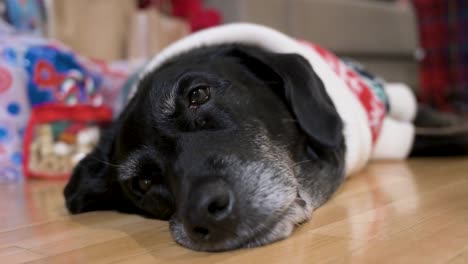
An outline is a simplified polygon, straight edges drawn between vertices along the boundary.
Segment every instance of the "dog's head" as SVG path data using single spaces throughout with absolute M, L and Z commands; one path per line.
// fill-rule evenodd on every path
M 144 77 L 138 84 L 138 90 L 117 121 L 103 135 L 97 148 L 77 166 L 65 190 L 67 206 L 72 213 L 112 209 L 141 214 L 161 219 L 170 219 L 171 232 L 178 243 L 196 250 L 216 251 L 262 245 L 287 237 L 296 225 L 306 220 L 312 212 L 332 194 L 343 178 L 344 158 L 344 143 L 341 121 L 320 80 L 306 60 L 296 54 L 275 54 L 255 47 L 240 45 L 222 45 L 197 49 L 174 58 Z

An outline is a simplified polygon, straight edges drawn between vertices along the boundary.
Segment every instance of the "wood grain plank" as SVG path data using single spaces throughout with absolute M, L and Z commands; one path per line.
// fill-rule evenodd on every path
M 42 258 L 42 256 L 36 253 L 27 250 L 22 248 L 13 246 L 14 247 L 10 247 L 0 248 L 0 261 L 3 263 L 14 264 L 18 263 L 22 263 L 35 260 Z
M 444 159 L 416 159 L 405 162 L 383 162 L 373 163 L 360 173 L 348 179 L 331 200 L 315 212 L 311 220 L 297 228 L 290 238 L 264 247 L 220 253 L 195 252 L 178 246 L 172 239 L 166 222 L 113 212 L 95 212 L 72 216 L 68 215 L 63 204 L 62 189 L 65 182 L 30 181 L 22 185 L 0 185 L 0 211 L 5 213 L 0 215 L 0 263 L 204 263 L 421 263 L 468 263 L 468 158 Z

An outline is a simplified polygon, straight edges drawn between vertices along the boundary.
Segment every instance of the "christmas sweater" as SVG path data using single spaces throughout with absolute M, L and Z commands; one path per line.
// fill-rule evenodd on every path
M 416 112 L 416 100 L 408 87 L 402 84 L 388 84 L 375 78 L 354 63 L 343 61 L 327 50 L 313 43 L 295 39 L 273 29 L 260 25 L 245 23 L 234 23 L 203 30 L 188 36 L 172 44 L 150 60 L 141 73 L 140 78 L 160 67 L 166 61 L 178 55 L 196 48 L 212 45 L 235 43 L 254 45 L 269 51 L 280 53 L 297 53 L 306 59 L 323 82 L 325 88 L 344 124 L 343 133 L 345 138 L 346 150 L 345 158 L 346 166 L 346 175 L 350 175 L 360 170 L 372 159 L 402 159 L 407 157 L 411 148 L 415 132 L 411 122 Z M 130 93 L 129 99 L 136 92 L 136 84 Z

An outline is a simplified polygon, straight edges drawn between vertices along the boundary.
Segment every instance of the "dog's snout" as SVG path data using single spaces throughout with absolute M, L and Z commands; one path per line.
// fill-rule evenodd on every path
M 184 220 L 185 229 L 193 240 L 206 243 L 220 241 L 226 239 L 235 232 L 230 231 L 235 227 L 235 217 L 234 213 L 235 199 L 233 193 L 224 181 L 212 181 L 195 186 L 190 193 L 188 203 L 188 210 Z

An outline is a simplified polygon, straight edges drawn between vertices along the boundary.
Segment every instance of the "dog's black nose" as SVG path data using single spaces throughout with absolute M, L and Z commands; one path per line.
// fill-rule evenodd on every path
M 223 181 L 213 181 L 198 185 L 190 192 L 187 211 L 184 223 L 186 231 L 194 241 L 205 243 L 212 243 L 223 240 L 234 234 L 235 223 L 234 208 L 234 195 L 228 186 Z

